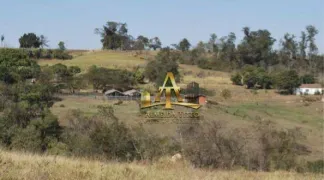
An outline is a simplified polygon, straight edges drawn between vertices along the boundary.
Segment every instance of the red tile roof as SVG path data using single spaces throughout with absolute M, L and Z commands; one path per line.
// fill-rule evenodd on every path
M 302 88 L 322 88 L 322 85 L 320 84 L 303 84 L 299 87 Z

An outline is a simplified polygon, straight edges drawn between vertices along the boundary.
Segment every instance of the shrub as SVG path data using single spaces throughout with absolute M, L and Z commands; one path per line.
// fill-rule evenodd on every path
M 314 94 L 317 95 L 321 95 L 321 92 L 317 90 Z
M 242 85 L 242 81 L 241 80 L 242 78 L 240 74 L 238 73 L 233 74 L 231 77 L 231 82 L 232 80 L 233 84 L 238 85 Z
M 269 121 L 263 121 L 259 120 L 256 126 L 236 129 L 228 128 L 223 121 L 214 121 L 208 124 L 199 126 L 183 127 L 181 129 L 183 140 L 182 146 L 184 155 L 197 167 L 206 167 L 231 169 L 235 167 L 243 167 L 250 170 L 262 170 L 266 171 L 279 170 L 287 170 L 296 168 L 298 165 L 297 156 L 309 153 L 309 151 L 302 145 L 298 143 L 303 137 L 298 129 L 279 130 L 274 124 Z
M 232 94 L 231 96 L 231 91 L 228 89 L 223 89 L 221 93 L 221 96 L 225 99 L 227 99 L 231 98 Z
M 319 173 L 324 173 L 324 160 L 316 160 L 318 161 L 311 162 L 307 162 L 307 170 L 308 172 Z

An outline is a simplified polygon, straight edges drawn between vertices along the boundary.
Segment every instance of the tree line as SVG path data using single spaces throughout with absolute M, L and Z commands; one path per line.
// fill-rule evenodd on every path
M 257 67 L 261 67 L 268 71 L 285 70 L 283 69 L 296 70 L 300 72 L 313 74 L 316 75 L 324 70 L 324 55 L 319 54 L 315 39 L 318 32 L 315 26 L 309 25 L 301 33 L 299 39 L 294 34 L 286 33 L 279 41 L 280 46 L 278 50 L 274 48 L 274 44 L 277 40 L 271 36 L 271 34 L 267 29 L 252 30 L 248 27 L 244 27 L 242 31 L 244 35 L 243 39 L 236 46 L 236 35 L 232 32 L 225 36 L 218 38 L 217 34 L 211 34 L 209 41 L 207 42 L 200 41 L 196 46 L 191 45 L 188 39 L 184 38 L 177 44 L 172 45 L 173 48 L 181 52 L 180 61 L 186 64 L 195 64 L 205 69 L 224 70 L 232 71 L 240 69 L 246 65 L 252 65 Z

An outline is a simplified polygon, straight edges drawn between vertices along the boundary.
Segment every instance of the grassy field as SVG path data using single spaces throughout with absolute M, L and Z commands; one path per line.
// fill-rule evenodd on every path
M 277 180 L 281 179 L 290 180 L 319 180 L 324 178 L 324 176 L 320 174 L 301 173 L 277 171 L 275 172 L 254 172 L 242 170 L 226 171 L 212 171 L 192 168 L 187 163 L 182 161 L 174 163 L 169 161 L 170 158 L 166 157 L 150 165 L 145 165 L 141 163 L 126 163 L 104 162 L 94 160 L 70 158 L 57 156 L 44 156 L 11 152 L 7 152 L 0 150 L 0 179 L 7 180 L 7 179 L 28 180 L 26 179 L 41 180 L 46 179 L 50 180 L 73 179 L 78 180 L 89 179 L 93 180 L 98 179 L 102 179 L 121 180 L 125 179 L 140 180 L 166 180 L 179 180 L 183 179 L 188 180 L 209 180 L 213 179 L 222 180 L 237 180 L 241 179 L 262 180 Z
M 64 65 L 71 66 L 79 66 L 83 71 L 86 70 L 92 65 L 109 68 L 124 69 L 124 68 L 129 69 L 136 66 L 145 64 L 147 61 L 138 56 L 139 57 L 135 57 L 133 52 L 126 52 L 104 51 L 89 51 L 87 52 L 73 52 L 74 58 L 71 60 L 39 60 L 39 64 L 42 65 L 53 65 L 59 63 L 66 64 Z

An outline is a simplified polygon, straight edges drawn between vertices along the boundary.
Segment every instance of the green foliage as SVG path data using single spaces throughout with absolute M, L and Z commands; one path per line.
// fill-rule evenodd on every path
M 173 53 L 171 49 L 169 48 L 163 48 L 158 54 L 155 61 L 150 61 L 147 65 L 144 73 L 145 77 L 149 78 L 149 80 L 155 82 L 157 86 L 161 85 L 164 82 L 167 72 L 172 72 L 175 77 L 176 82 L 177 80 L 178 82 L 180 78 L 178 68 L 179 66 L 177 62 L 178 60 L 178 55 L 177 53 Z
M 27 33 L 29 34 L 25 34 L 19 38 L 20 48 L 39 48 L 41 46 L 41 42 L 40 37 L 36 36 L 36 34 L 32 33 Z
M 299 87 L 300 85 L 300 80 L 298 75 L 296 71 L 292 70 L 288 71 L 284 71 L 278 74 L 277 75 L 275 81 L 276 86 L 279 91 L 283 91 L 290 94 L 293 94 L 295 88 Z
M 37 77 L 40 71 L 40 68 L 38 64 L 34 61 L 28 58 L 28 54 L 25 51 L 17 49 L 0 49 L 0 81 L 2 81 L 8 84 L 12 84 L 17 82 L 32 78 Z
M 315 83 L 315 79 L 314 75 L 308 74 L 306 74 L 300 77 L 302 85 L 303 84 L 314 84 Z
M 319 173 L 324 173 L 324 160 L 316 160 L 318 161 L 311 162 L 307 162 L 307 170 L 308 172 Z
M 130 86 L 134 84 L 135 82 L 134 74 L 133 73 L 126 70 L 107 69 L 107 68 L 93 66 L 91 67 L 90 67 L 86 75 L 84 76 L 87 78 L 88 82 L 92 84 L 94 89 L 99 89 L 103 90 L 107 87 L 111 85 L 122 86 Z
M 253 65 L 262 66 L 266 68 L 273 63 L 273 53 L 274 53 L 271 48 L 275 41 L 275 40 L 272 36 L 271 38 L 271 34 L 268 30 L 264 30 L 250 31 L 250 28 L 244 26 L 243 30 L 245 37 L 244 35 L 243 41 L 239 44 L 237 49 L 240 56 L 244 64 L 249 64 Z
M 242 83 L 242 77 L 244 85 L 246 85 L 248 89 L 253 88 L 259 88 L 270 89 L 273 83 L 273 78 L 262 68 L 257 67 L 253 66 L 246 66 L 240 71 L 242 72 L 237 72 L 236 74 L 232 75 L 231 79 L 234 85 L 241 85 Z
M 231 76 L 231 81 L 232 81 L 234 85 L 242 85 L 242 77 L 240 73 L 236 73 Z
M 65 51 L 66 50 L 65 43 L 62 41 L 61 40 L 58 44 L 59 50 L 61 51 Z
M 182 52 L 188 51 L 191 45 L 189 41 L 185 38 L 183 39 L 179 42 L 179 50 L 184 51 Z

